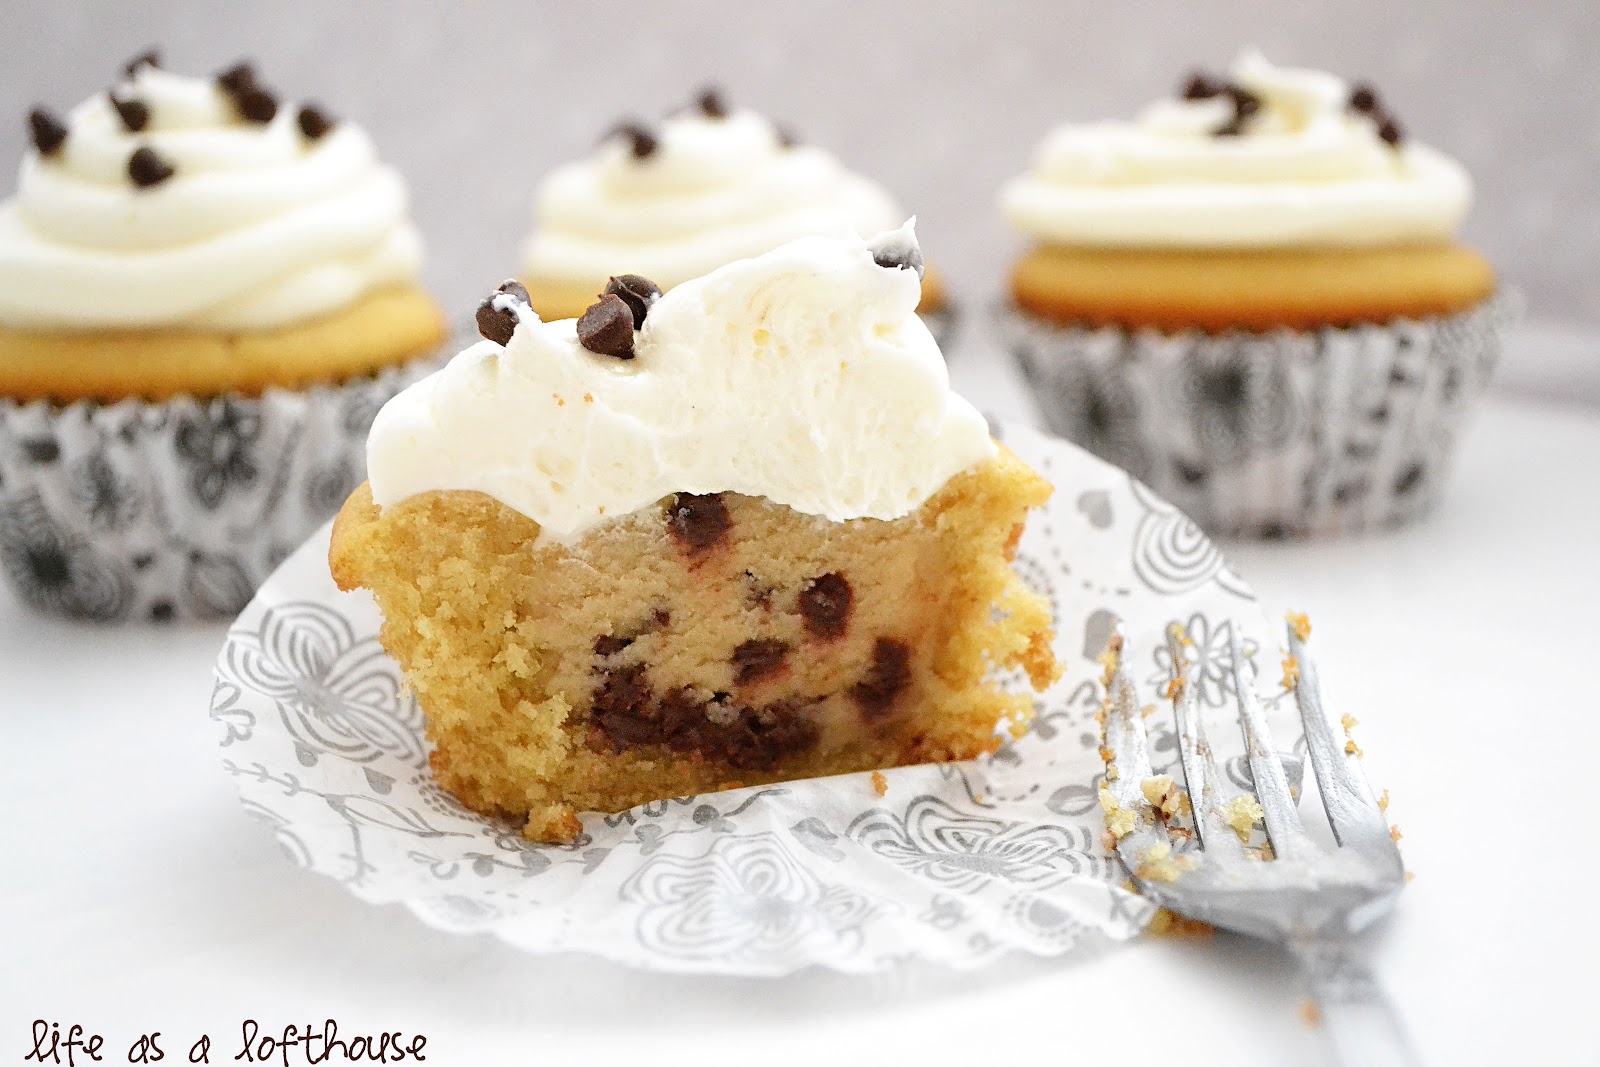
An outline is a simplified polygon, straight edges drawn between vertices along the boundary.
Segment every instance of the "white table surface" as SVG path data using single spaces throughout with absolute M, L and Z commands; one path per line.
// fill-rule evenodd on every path
M 1139 942 L 1068 962 L 1019 958 L 974 974 L 919 967 L 867 979 L 812 972 L 781 980 L 664 978 L 582 958 L 525 956 L 492 940 L 435 933 L 397 907 L 368 907 L 330 882 L 292 867 L 238 805 L 205 713 L 222 627 L 99 629 L 30 617 L 0 592 L 0 1065 L 24 1062 L 33 1018 L 84 1025 L 105 1035 L 104 1062 L 119 1064 L 140 1032 L 160 1030 L 170 1064 L 204 1031 L 213 1038 L 212 1063 L 234 1063 L 242 1019 L 256 1018 L 266 1032 L 335 1017 L 344 1033 L 393 1029 L 426 1034 L 428 1062 L 449 1065 L 521 1063 L 911 1062 L 1118 1064 L 1148 1053 L 1179 1053 L 1185 1065 L 1320 1063 L 1319 1037 L 1302 1022 L 1294 979 L 1272 950 L 1223 936 L 1206 943 Z M 1373 780 L 1389 789 L 1415 881 L 1373 955 L 1429 1063 L 1595 1063 L 1591 1025 L 1600 928 L 1592 917 L 1596 761 L 1600 756 L 1600 552 L 1600 410 L 1493 399 L 1471 427 L 1447 503 L 1428 523 L 1407 531 L 1337 544 L 1231 546 L 1230 554 L 1274 616 L 1289 606 L 1310 612 L 1331 706 L 1355 713 Z M 1024 412 L 1005 365 L 960 356 L 953 374 L 980 406 L 1015 415 Z M 1556 868 L 1539 861 L 1545 843 L 1572 852 Z

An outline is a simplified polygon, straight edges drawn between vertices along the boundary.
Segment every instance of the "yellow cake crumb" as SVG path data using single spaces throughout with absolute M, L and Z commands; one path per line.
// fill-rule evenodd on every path
M 1307 1027 L 1315 1029 L 1321 1027 L 1322 1019 L 1320 1009 L 1314 1000 L 1308 998 L 1301 1001 L 1299 1008 L 1299 1013 L 1302 1021 Z
M 1308 616 L 1304 613 L 1291 612 L 1286 613 L 1286 619 L 1298 639 L 1303 642 L 1309 640 L 1312 628 Z
M 1188 918 L 1165 908 L 1158 908 L 1147 928 L 1147 932 L 1152 936 L 1179 939 L 1206 939 L 1215 935 L 1215 927 L 1202 921 Z
M 885 775 L 880 771 L 873 771 L 871 775 L 871 783 L 874 791 L 879 798 L 885 796 L 888 790 L 888 781 Z
M 1397 844 L 1401 841 L 1404 835 L 1397 824 L 1390 827 L 1390 834 L 1393 841 Z
M 1177 856 L 1173 854 L 1171 844 L 1159 842 L 1149 847 L 1142 855 L 1139 863 L 1134 872 L 1135 876 L 1146 881 L 1156 881 L 1171 883 L 1178 881 L 1183 875 L 1197 866 L 1197 860 L 1190 856 Z
M 1297 685 L 1300 679 L 1300 665 L 1297 657 L 1287 654 L 1282 663 L 1283 676 L 1281 681 L 1282 687 L 1286 690 L 1293 690 Z
M 1184 690 L 1184 679 L 1181 677 L 1175 677 L 1169 680 L 1165 688 L 1164 695 L 1169 699 L 1175 701 L 1179 699 Z
M 1386 812 L 1390 802 L 1390 797 L 1389 790 L 1384 789 L 1377 803 L 1380 810 Z
M 1163 818 L 1174 818 L 1182 809 L 1182 792 L 1169 775 L 1159 775 L 1144 779 L 1141 783 L 1141 789 L 1146 799 Z
M 1347 755 L 1352 755 L 1358 758 L 1362 757 L 1362 751 L 1355 741 L 1353 740 L 1347 740 L 1344 750 Z
M 1248 843 L 1256 823 L 1264 818 L 1264 812 L 1256 798 L 1247 794 L 1241 794 L 1231 799 L 1224 807 L 1224 816 L 1241 843 Z

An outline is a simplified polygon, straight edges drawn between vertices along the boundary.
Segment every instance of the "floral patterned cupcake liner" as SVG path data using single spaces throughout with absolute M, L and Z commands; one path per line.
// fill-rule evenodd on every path
M 1486 303 L 1449 317 L 1315 330 L 1217 334 L 1061 326 L 1011 307 L 1001 310 L 1000 322 L 1049 428 L 1134 474 L 1214 535 L 1269 538 L 1341 535 L 1400 525 L 1427 513 L 1442 495 L 1459 430 L 1498 362 L 1504 328 L 1515 316 L 1520 301 L 1503 293 Z
M 236 615 L 275 567 L 334 513 L 365 475 L 365 440 L 375 413 L 390 397 L 437 366 L 435 355 L 356 380 L 301 390 L 272 389 L 259 396 L 182 397 L 158 403 L 129 399 L 109 404 L 82 401 L 68 405 L 0 400 L 0 570 L 21 599 L 37 610 L 98 621 L 223 618 Z

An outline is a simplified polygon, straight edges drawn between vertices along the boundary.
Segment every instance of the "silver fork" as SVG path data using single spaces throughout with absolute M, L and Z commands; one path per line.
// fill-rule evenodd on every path
M 1357 935 L 1390 912 L 1405 880 L 1401 857 L 1383 813 L 1343 737 L 1334 733 L 1321 702 L 1316 671 L 1293 624 L 1288 627 L 1288 650 L 1300 667 L 1294 691 L 1304 725 L 1310 761 L 1338 847 L 1326 850 L 1307 837 L 1254 687 L 1255 671 L 1242 652 L 1237 624 L 1231 628 L 1232 677 L 1248 758 L 1271 852 L 1248 849 L 1229 821 L 1221 780 L 1206 736 L 1184 652 L 1184 637 L 1176 627 L 1167 633 L 1174 683 L 1169 691 L 1175 713 L 1183 776 L 1199 846 L 1184 849 L 1180 830 L 1176 849 L 1162 809 L 1146 799 L 1143 783 L 1153 775 L 1143 713 L 1122 661 L 1122 635 L 1113 636 L 1106 716 L 1108 823 L 1119 854 L 1147 898 L 1181 915 L 1284 945 L 1294 957 L 1341 1064 L 1380 1067 L 1417 1063 L 1395 1013 L 1358 953 Z

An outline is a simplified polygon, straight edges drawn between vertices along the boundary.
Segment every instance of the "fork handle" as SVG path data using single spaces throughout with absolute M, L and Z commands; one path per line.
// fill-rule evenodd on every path
M 1321 1028 L 1334 1049 L 1337 1063 L 1346 1067 L 1417 1067 L 1420 1063 L 1410 1045 L 1394 1007 L 1370 971 L 1354 956 L 1348 943 L 1319 941 L 1291 946 L 1299 962 L 1303 981 L 1319 1010 Z

